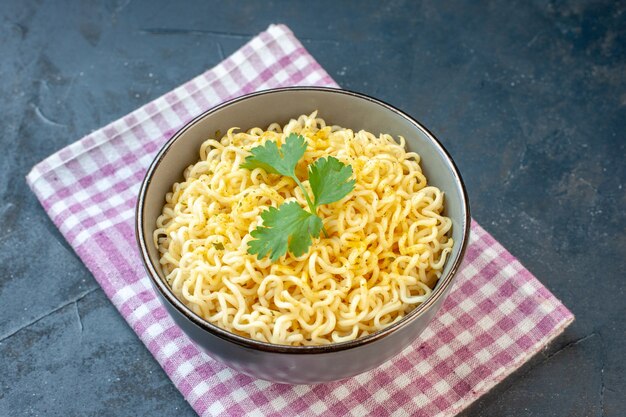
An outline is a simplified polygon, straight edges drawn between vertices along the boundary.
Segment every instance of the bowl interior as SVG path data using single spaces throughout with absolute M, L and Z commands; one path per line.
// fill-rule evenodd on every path
M 163 276 L 159 264 L 159 256 L 152 237 L 157 217 L 161 214 L 165 194 L 170 191 L 174 182 L 182 180 L 182 173 L 186 167 L 197 162 L 200 145 L 208 138 L 214 138 L 217 131 L 225 132 L 234 125 L 244 130 L 254 127 L 265 128 L 274 121 L 284 125 L 292 118 L 318 110 L 318 116 L 323 118 L 329 124 L 337 125 L 357 131 L 363 129 L 375 134 L 388 133 L 395 137 L 402 136 L 406 139 L 408 149 L 421 155 L 421 166 L 429 182 L 445 192 L 445 214 L 453 220 L 452 236 L 455 242 L 453 250 L 445 264 L 442 276 L 437 285 L 447 285 L 451 269 L 457 265 L 463 252 L 469 217 L 467 203 L 461 179 L 456 169 L 444 150 L 427 130 L 400 112 L 374 99 L 341 90 L 306 88 L 296 88 L 263 92 L 237 100 L 211 110 L 196 119 L 182 130 L 165 146 L 148 172 L 149 178 L 145 185 L 140 226 L 150 262 L 163 280 Z

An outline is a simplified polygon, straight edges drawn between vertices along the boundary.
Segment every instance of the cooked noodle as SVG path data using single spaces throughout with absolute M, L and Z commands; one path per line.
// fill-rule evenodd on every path
M 454 241 L 448 236 L 453 222 L 442 214 L 444 195 L 438 188 L 428 185 L 419 165 L 420 155 L 405 150 L 405 141 L 401 136 L 398 143 L 387 133 L 377 137 L 370 133 L 329 126 L 315 112 L 309 116 L 303 115 L 284 126 L 274 123 L 266 129 L 254 128 L 244 133 L 233 127 L 220 140 L 208 139 L 200 148 L 200 161 L 184 170 L 184 182 L 175 183 L 158 220 L 154 236 L 164 274 L 175 295 L 201 317 L 228 331 L 257 340 L 284 345 L 318 345 L 351 340 L 377 331 L 400 319 L 429 296 L 441 273 Z M 329 236 L 314 239 L 308 253 L 296 258 L 289 252 L 273 264 L 267 256 L 261 260 L 247 252 L 250 233 L 260 223 L 262 210 L 296 199 L 306 210 L 306 200 L 292 179 L 257 169 L 251 171 L 239 168 L 252 148 L 272 139 L 281 143 L 292 132 L 306 136 L 308 147 L 295 172 L 300 179 L 307 179 L 307 167 L 320 157 L 331 155 L 353 167 L 356 188 L 340 201 L 319 207 L 318 213 Z M 308 181 L 303 181 L 308 191 Z

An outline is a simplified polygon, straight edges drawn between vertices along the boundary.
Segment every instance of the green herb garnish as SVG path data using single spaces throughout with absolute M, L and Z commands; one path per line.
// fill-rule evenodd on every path
M 252 231 L 250 235 L 256 239 L 249 242 L 248 254 L 258 254 L 258 258 L 264 258 L 269 252 L 271 261 L 276 260 L 287 252 L 287 249 L 296 256 L 300 256 L 307 251 L 312 242 L 311 236 L 318 237 L 323 226 L 321 217 L 304 210 L 297 202 L 293 201 L 281 204 L 279 208 L 271 207 L 262 213 L 263 225 Z
M 248 252 L 262 258 L 269 254 L 271 261 L 275 261 L 288 251 L 298 257 L 306 252 L 312 243 L 312 238 L 318 238 L 322 230 L 326 236 L 321 218 L 317 214 L 317 209 L 320 205 L 332 203 L 342 199 L 354 189 L 355 180 L 348 180 L 353 174 L 351 166 L 344 164 L 332 156 L 318 159 L 308 169 L 310 186 L 313 193 L 313 201 L 295 173 L 295 168 L 306 150 L 306 139 L 302 136 L 291 133 L 286 139 L 284 143 L 279 149 L 275 141 L 268 141 L 263 145 L 253 148 L 241 167 L 250 170 L 260 168 L 269 173 L 283 175 L 293 179 L 300 188 L 307 202 L 309 211 L 304 210 L 297 202 L 282 203 L 278 208 L 271 207 L 260 215 L 264 223 L 250 233 L 254 240 L 249 242 Z

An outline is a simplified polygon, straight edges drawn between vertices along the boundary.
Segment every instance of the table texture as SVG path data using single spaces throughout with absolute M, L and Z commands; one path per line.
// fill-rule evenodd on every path
M 468 185 L 474 217 L 531 270 L 577 317 L 577 321 L 551 346 L 463 413 L 463 415 L 624 415 L 624 326 L 620 320 L 625 312 L 623 276 L 626 256 L 624 173 L 626 104 L 626 8 L 616 3 L 412 3 L 245 3 L 201 2 L 176 5 L 165 2 L 4 2 L 0 7 L 0 41 L 3 102 L 0 117 L 5 130 L 0 157 L 0 327 L 0 415 L 194 415 L 191 410 L 48 219 L 23 180 L 30 167 L 44 157 L 213 66 L 272 22 L 286 22 L 322 66 L 344 87 L 377 96 L 409 112 L 435 132 L 456 159 Z

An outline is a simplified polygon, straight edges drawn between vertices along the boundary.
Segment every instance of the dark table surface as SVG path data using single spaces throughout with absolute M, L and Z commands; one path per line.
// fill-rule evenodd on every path
M 211 67 L 273 22 L 286 23 L 341 86 L 373 95 L 403 108 L 435 132 L 456 159 L 469 189 L 474 217 L 529 268 L 578 318 L 554 343 L 465 411 L 464 416 L 626 416 L 625 346 L 626 194 L 626 4 L 611 1 L 437 2 L 241 2 L 95 1 L 76 2 L 3 0 L 0 6 L 0 119 L 3 132 L 0 141 L 0 416 L 35 415 L 191 415 L 195 414 L 116 310 L 48 218 L 23 179 L 31 167 L 43 158 Z

